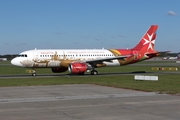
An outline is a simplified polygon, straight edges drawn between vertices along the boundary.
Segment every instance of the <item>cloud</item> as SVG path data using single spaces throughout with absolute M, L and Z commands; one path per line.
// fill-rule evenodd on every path
M 10 45 L 10 43 L 4 42 L 5 45 Z
M 15 45 L 27 45 L 27 43 L 26 42 L 23 42 L 14 44 Z
M 80 43 L 78 42 L 74 42 L 72 43 L 78 45 Z
M 113 38 L 115 38 L 115 36 L 110 36 Z
M 95 38 L 95 41 L 101 41 L 101 39 Z
M 126 38 L 128 37 L 124 35 L 120 35 L 118 37 L 122 38 Z
M 169 11 L 168 10 L 167 15 L 172 16 L 176 16 L 177 14 L 176 13 L 172 11 Z
M 57 32 L 54 34 L 61 35 L 61 33 L 59 32 Z

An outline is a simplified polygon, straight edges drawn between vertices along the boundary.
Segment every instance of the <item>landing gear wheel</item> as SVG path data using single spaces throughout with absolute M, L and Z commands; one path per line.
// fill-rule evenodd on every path
M 35 77 L 36 75 L 36 73 L 31 73 L 33 74 L 31 75 Z
M 92 70 L 91 73 L 91 75 L 97 75 L 99 73 L 95 70 Z
M 33 76 L 35 77 L 36 75 L 36 70 L 34 69 L 33 68 L 32 75 Z

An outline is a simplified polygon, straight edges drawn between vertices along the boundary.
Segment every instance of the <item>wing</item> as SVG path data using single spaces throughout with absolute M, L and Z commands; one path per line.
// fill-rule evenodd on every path
M 68 67 L 69 64 L 74 62 L 87 63 L 88 63 L 94 66 L 97 64 L 101 64 L 106 61 L 107 62 L 114 62 L 112 60 L 116 59 L 120 60 L 124 60 L 123 59 L 128 57 L 128 55 L 126 56 L 120 56 L 105 58 L 96 59 L 90 60 L 61 60 L 61 67 Z
M 125 60 L 123 59 L 128 57 L 128 55 L 126 56 L 118 56 L 114 57 L 102 58 L 98 59 L 88 60 L 84 61 L 84 62 L 92 64 L 96 64 L 104 62 L 113 62 L 111 61 L 116 59 L 119 60 Z

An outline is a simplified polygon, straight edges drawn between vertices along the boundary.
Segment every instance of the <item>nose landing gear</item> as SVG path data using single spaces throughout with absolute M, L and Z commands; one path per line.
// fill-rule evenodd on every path
M 32 71 L 32 76 L 34 76 L 35 78 L 36 74 L 36 70 L 34 68 Z
M 30 73 L 31 75 L 35 77 L 36 75 L 36 70 L 34 69 L 32 70 L 26 70 L 26 73 Z

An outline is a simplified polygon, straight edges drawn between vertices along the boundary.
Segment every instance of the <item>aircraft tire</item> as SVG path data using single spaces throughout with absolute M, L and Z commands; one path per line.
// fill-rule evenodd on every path
M 91 73 L 91 75 L 97 75 L 99 73 L 95 70 L 92 70 Z
M 36 75 L 36 73 L 31 73 L 33 74 L 31 75 L 35 77 Z

